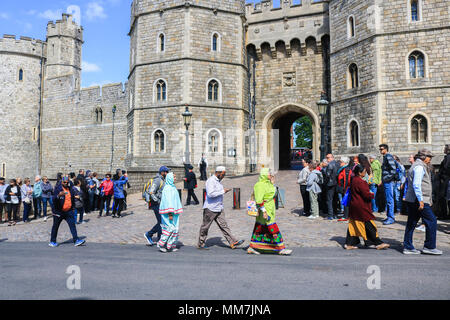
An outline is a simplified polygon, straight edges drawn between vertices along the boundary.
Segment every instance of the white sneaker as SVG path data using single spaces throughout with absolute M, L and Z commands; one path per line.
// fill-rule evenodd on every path
M 419 231 L 426 232 L 426 229 L 424 224 L 420 225 L 421 226 L 414 228 Z
M 422 251 L 423 254 L 440 255 L 444 254 L 443 253 L 442 251 L 435 248 L 436 249 L 429 249 L 424 247 Z
M 159 247 L 159 251 L 163 253 L 167 253 L 167 249 L 162 247 Z
M 316 219 L 319 217 L 317 216 L 310 215 L 309 217 L 308 215 L 308 219 Z
M 415 249 L 409 250 L 411 249 L 403 249 L 403 254 L 408 255 L 419 255 L 422 253 L 419 250 Z
M 284 249 L 280 251 L 279 254 L 280 255 L 291 255 L 292 251 L 293 250 L 286 249 Z
M 250 247 L 247 249 L 247 253 L 250 254 L 260 255 L 260 252 L 257 251 Z

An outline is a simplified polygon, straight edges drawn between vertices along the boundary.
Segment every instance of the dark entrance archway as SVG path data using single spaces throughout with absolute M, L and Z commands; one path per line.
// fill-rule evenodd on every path
M 276 119 L 273 123 L 272 129 L 278 129 L 278 141 L 279 163 L 279 169 L 284 170 L 295 169 L 298 164 L 296 160 L 293 156 L 293 150 L 296 146 L 293 129 L 293 125 L 296 120 L 304 116 L 309 116 L 303 113 L 291 111 L 282 115 Z M 314 133 L 313 138 L 311 145 L 314 145 Z M 274 143 L 278 143 L 275 140 Z

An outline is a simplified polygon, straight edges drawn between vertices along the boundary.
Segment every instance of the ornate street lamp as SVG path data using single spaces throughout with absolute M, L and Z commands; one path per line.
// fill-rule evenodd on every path
M 113 119 L 112 134 L 112 138 L 111 153 L 111 157 L 110 168 L 109 172 L 112 172 L 113 161 L 114 157 L 114 140 L 115 120 L 115 116 L 117 108 L 116 105 L 113 105 L 112 110 Z
M 189 110 L 188 106 L 186 106 L 186 108 L 182 115 L 184 122 L 185 127 L 186 129 L 185 133 L 186 139 L 185 161 L 185 164 L 188 165 L 190 164 L 190 160 L 189 143 L 189 127 L 191 123 L 192 118 L 192 114 Z
M 323 91 L 321 94 L 321 98 L 317 103 L 318 108 L 321 119 L 320 128 L 321 126 L 321 135 L 320 156 L 320 161 L 324 159 L 325 157 L 325 152 L 326 144 L 325 146 L 326 141 L 325 136 L 325 121 L 327 114 L 329 103 L 327 100 L 327 96 Z

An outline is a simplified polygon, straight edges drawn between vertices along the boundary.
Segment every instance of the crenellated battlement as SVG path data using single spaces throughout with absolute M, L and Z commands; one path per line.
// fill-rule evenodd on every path
M 45 51 L 46 44 L 43 40 L 35 39 L 29 37 L 21 36 L 17 40 L 15 35 L 9 35 L 5 34 L 0 40 L 0 52 L 4 52 L 20 54 L 36 56 L 37 57 L 44 57 L 46 50 Z
M 127 83 L 113 83 L 100 86 L 94 86 L 80 89 L 80 98 L 83 103 L 91 101 L 91 102 L 98 101 L 102 101 L 109 100 L 113 101 L 116 99 L 123 98 L 126 94 Z
M 299 1 L 293 0 L 280 0 L 280 7 L 274 7 L 273 0 L 261 0 L 261 2 L 253 4 L 246 4 L 245 11 L 246 17 L 249 24 L 271 20 L 282 19 L 288 17 L 314 15 L 328 11 L 328 0 L 321 0 L 317 1 L 311 0 L 303 0 Z
M 70 14 L 66 14 L 64 13 L 61 20 L 56 20 L 55 22 L 49 21 L 47 25 L 47 38 L 58 36 L 65 36 L 73 38 L 82 42 L 83 40 L 83 27 L 79 26 L 73 19 L 73 16 Z

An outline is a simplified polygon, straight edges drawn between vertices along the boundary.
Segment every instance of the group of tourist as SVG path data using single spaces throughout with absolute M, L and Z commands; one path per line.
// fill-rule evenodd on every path
M 359 237 L 363 238 L 367 246 L 374 246 L 378 249 L 384 249 L 390 246 L 379 239 L 376 226 L 374 222 L 376 213 L 383 211 L 376 196 L 382 188 L 385 201 L 386 218 L 382 224 L 387 225 L 395 223 L 395 214 L 399 214 L 402 210 L 402 203 L 406 204 L 406 210 L 408 214 L 408 221 L 405 232 L 404 243 L 404 254 L 419 254 L 412 244 L 412 236 L 415 229 L 427 232 L 423 253 L 434 254 L 438 255 L 443 253 L 436 248 L 436 232 L 437 220 L 432 209 L 434 202 L 439 205 L 434 207 L 440 210 L 442 219 L 448 219 L 450 208 L 450 145 L 446 145 L 444 151 L 445 157 L 441 164 L 438 176 L 434 171 L 430 161 L 434 156 L 428 149 L 423 149 L 408 158 L 411 166 L 407 173 L 398 156 L 389 154 L 389 145 L 381 144 L 378 149 L 383 157 L 382 163 L 373 155 L 366 156 L 361 154 L 352 158 L 346 157 L 336 160 L 331 153 L 320 163 L 307 159 L 303 161 L 304 168 L 298 173 L 298 182 L 304 205 L 303 214 L 311 219 L 318 219 L 321 205 L 327 220 L 337 220 L 349 223 L 345 248 L 349 250 L 356 249 L 360 241 Z M 421 218 L 423 226 L 416 226 Z M 436 181 L 440 182 L 436 187 Z

